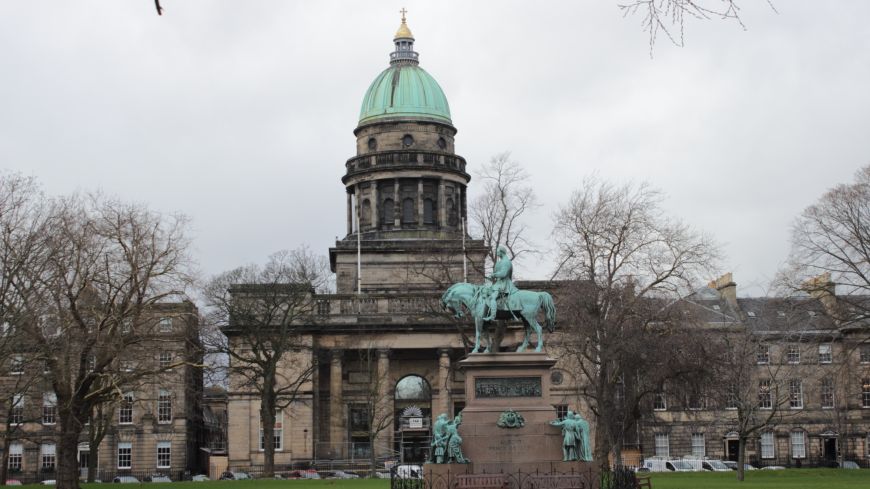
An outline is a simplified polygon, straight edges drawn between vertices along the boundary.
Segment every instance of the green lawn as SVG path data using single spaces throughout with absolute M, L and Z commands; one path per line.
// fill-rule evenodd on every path
M 870 489 L 870 470 L 808 469 L 789 469 L 780 471 L 751 471 L 746 473 L 746 480 L 742 483 L 735 481 L 735 472 L 711 473 L 652 473 L 652 484 L 654 489 L 808 489 Z M 186 482 L 166 484 L 140 484 L 165 489 L 345 489 L 389 489 L 389 479 L 359 479 L 357 480 L 273 480 Z M 105 489 L 105 484 L 85 484 L 84 487 L 91 489 Z M 131 485 L 112 485 L 116 487 L 131 487 Z
M 767 489 L 870 489 L 870 470 L 810 469 L 788 469 L 779 471 L 746 471 L 746 479 L 743 483 L 736 481 L 736 472 L 702 473 L 652 473 L 652 485 L 654 489 L 728 489 L 732 488 Z

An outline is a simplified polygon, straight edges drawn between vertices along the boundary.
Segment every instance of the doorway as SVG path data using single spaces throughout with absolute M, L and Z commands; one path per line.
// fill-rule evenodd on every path
M 825 461 L 827 466 L 832 466 L 836 463 L 837 457 L 837 452 L 838 446 L 836 437 L 823 438 L 823 457 Z
M 735 439 L 726 439 L 726 459 L 730 461 L 738 461 L 739 451 L 739 440 Z
M 78 457 L 80 472 L 80 477 L 84 478 L 88 478 L 88 471 L 90 455 L 90 449 L 89 444 L 85 443 L 81 443 L 78 448 Z

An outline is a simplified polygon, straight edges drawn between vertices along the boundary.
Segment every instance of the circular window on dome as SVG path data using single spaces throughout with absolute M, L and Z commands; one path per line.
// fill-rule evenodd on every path
M 377 140 L 373 137 L 368 140 L 368 149 L 373 151 L 377 149 Z
M 403 136 L 402 141 L 403 146 L 407 147 L 412 145 L 414 142 L 414 137 L 409 134 L 407 134 Z
M 438 139 L 437 144 L 439 148 L 443 150 L 447 148 L 447 141 L 442 137 Z

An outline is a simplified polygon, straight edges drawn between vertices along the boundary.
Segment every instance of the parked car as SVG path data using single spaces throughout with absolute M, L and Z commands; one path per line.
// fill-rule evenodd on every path
M 22 482 L 18 480 L 14 479 L 7 479 L 5 483 L 5 485 L 10 486 L 18 486 L 22 485 Z
M 401 479 L 423 479 L 423 468 L 419 465 L 402 464 L 395 467 L 395 472 L 397 477 Z
M 860 469 L 860 466 L 854 461 L 843 461 L 840 467 L 840 468 L 847 469 Z
M 46 480 L 44 480 L 39 483 L 42 485 L 56 485 L 56 480 L 50 479 Z
M 305 470 L 300 470 L 299 473 L 301 478 L 306 479 L 320 479 L 321 477 L 319 473 L 316 470 L 312 469 L 309 469 Z
M 132 476 L 117 476 L 113 478 L 113 483 L 135 483 L 137 484 L 141 482 L 136 478 L 137 477 Z
M 709 460 L 704 460 L 702 463 L 702 469 L 709 471 L 727 471 L 731 470 L 727 465 L 720 460 L 711 459 Z
M 774 465 L 770 465 L 772 466 L 768 466 L 762 467 L 761 471 L 762 470 L 784 470 L 787 468 L 783 466 Z
M 165 475 L 156 474 L 151 476 L 146 476 L 144 482 L 162 483 L 168 483 L 173 481 L 169 477 Z
M 191 481 L 196 482 L 203 482 L 208 481 L 211 479 L 209 477 L 203 474 L 197 474 L 192 476 Z
M 344 479 L 355 479 L 359 478 L 359 475 L 351 473 L 346 472 L 341 470 L 335 470 L 324 473 L 327 478 Z
M 736 471 L 738 467 L 738 462 L 734 461 L 723 461 L 723 464 L 729 468 L 730 469 Z M 744 470 L 755 470 L 757 469 L 753 466 L 749 464 L 744 464 Z
M 230 471 L 226 471 L 220 476 L 220 480 L 248 480 L 253 478 L 247 473 L 240 471 Z

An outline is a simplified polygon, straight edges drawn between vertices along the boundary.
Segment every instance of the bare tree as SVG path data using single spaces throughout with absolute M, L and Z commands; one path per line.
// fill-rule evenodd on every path
M 14 278 L 15 301 L 8 301 L 12 327 L 20 329 L 24 339 L 21 347 L 32 351 L 45 362 L 45 378 L 50 382 L 57 399 L 57 421 L 59 426 L 57 483 L 60 488 L 78 488 L 77 453 L 79 439 L 93 407 L 116 396 L 120 389 L 154 373 L 158 368 L 143 362 L 138 369 L 122 368 L 121 364 L 140 357 L 153 342 L 153 330 L 157 321 L 150 311 L 161 302 L 181 297 L 188 281 L 187 241 L 183 233 L 185 219 L 157 215 L 140 206 L 127 204 L 98 195 L 74 196 L 49 201 L 44 212 L 31 213 L 32 224 L 21 243 L 35 242 L 26 265 Z
M 579 376 L 589 380 L 582 389 L 596 422 L 595 457 L 606 464 L 610 452 L 620 448 L 622 436 L 618 429 L 626 424 L 621 417 L 625 412 L 636 418 L 641 415 L 635 407 L 652 392 L 650 388 L 636 388 L 625 409 L 615 406 L 616 399 L 626 397 L 617 390 L 642 374 L 655 378 L 637 383 L 658 386 L 668 378 L 690 372 L 699 364 L 678 339 L 689 337 L 674 303 L 708 274 L 717 255 L 717 248 L 711 240 L 680 222 L 666 216 L 661 207 L 662 194 L 644 184 L 615 185 L 589 177 L 556 215 L 554 235 L 559 251 L 559 266 L 554 276 L 574 281 L 577 285 L 558 294 L 560 314 L 568 328 L 559 338 L 559 347 Z
M 479 234 L 488 250 L 487 252 L 491 267 L 497 260 L 496 250 L 502 245 L 508 250 L 509 258 L 513 260 L 526 254 L 534 253 L 534 246 L 529 239 L 527 226 L 524 221 L 528 213 L 537 206 L 535 194 L 531 186 L 527 185 L 528 174 L 519 163 L 512 159 L 508 151 L 492 157 L 488 164 L 481 169 L 479 177 L 482 183 L 483 193 L 474 200 L 471 206 L 471 217 L 474 233 Z
M 642 28 L 649 33 L 650 55 L 660 32 L 663 33 L 674 45 L 682 47 L 685 42 L 685 29 L 687 20 L 708 20 L 714 18 L 718 18 L 735 22 L 742 28 L 746 28 L 740 16 L 740 8 L 736 0 L 631 0 L 618 5 L 625 17 L 638 15 L 642 17 Z M 772 3 L 768 0 L 768 5 L 775 11 Z
M 838 321 L 845 323 L 856 322 L 870 317 L 870 304 L 865 299 L 870 292 L 870 202 L 870 165 L 858 170 L 852 183 L 836 185 L 825 193 L 817 202 L 805 209 L 792 227 L 792 245 L 788 267 L 781 276 L 779 284 L 787 287 L 786 292 L 808 292 L 815 295 L 838 291 L 837 301 L 848 306 L 830 310 Z
M 371 345 L 367 348 L 357 349 L 358 357 L 355 364 L 359 375 L 364 376 L 367 380 L 353 398 L 353 404 L 351 416 L 351 431 L 365 432 L 368 442 L 369 467 L 371 478 L 376 476 L 378 455 L 384 456 L 384 450 L 379 450 L 379 444 L 389 440 L 382 440 L 382 434 L 391 433 L 394 425 L 393 399 L 390 391 L 392 386 L 387 359 L 388 351 L 384 349 L 378 349 Z
M 276 413 L 287 408 L 298 399 L 303 391 L 311 389 L 310 381 L 317 365 L 312 355 L 311 325 L 316 313 L 315 292 L 324 290 L 328 283 L 328 264 L 325 258 L 313 254 L 305 247 L 291 251 L 283 251 L 272 255 L 264 267 L 252 265 L 235 269 L 216 276 L 205 287 L 204 294 L 208 305 L 207 322 L 213 329 L 213 334 L 206 340 L 208 351 L 227 355 L 229 359 L 227 374 L 231 388 L 252 392 L 259 397 L 265 477 L 274 475 L 275 431 Z

